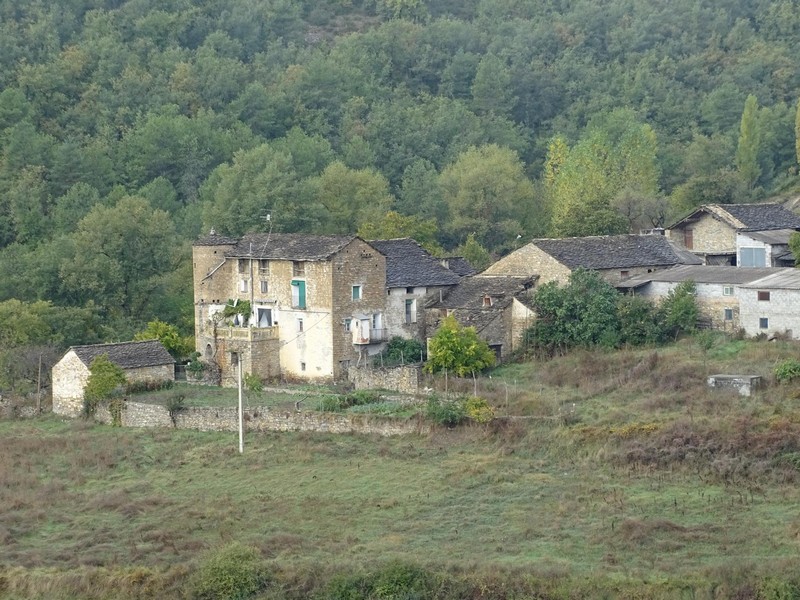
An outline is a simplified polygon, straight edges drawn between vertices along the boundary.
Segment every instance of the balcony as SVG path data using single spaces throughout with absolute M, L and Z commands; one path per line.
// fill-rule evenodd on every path
M 217 327 L 217 338 L 252 342 L 256 342 L 275 339 L 279 339 L 279 326 L 274 326 L 270 327 Z
M 364 331 L 355 330 L 353 338 L 353 345 L 364 345 L 380 343 L 387 341 L 388 337 L 387 330 L 382 328 L 380 329 L 370 329 L 368 337 L 364 337 Z

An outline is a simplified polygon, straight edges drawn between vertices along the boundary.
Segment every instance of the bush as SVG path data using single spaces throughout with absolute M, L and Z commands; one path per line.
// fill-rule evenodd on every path
M 177 427 L 177 417 L 178 413 L 185 409 L 185 396 L 182 394 L 175 394 L 167 400 L 166 408 L 174 427 Z
M 494 410 L 485 399 L 473 396 L 466 399 L 464 403 L 464 407 L 466 415 L 468 418 L 478 423 L 487 423 L 494 418 Z
M 788 358 L 778 363 L 773 369 L 773 373 L 777 381 L 784 384 L 790 383 L 800 377 L 800 361 L 793 358 Z
M 200 600 L 214 600 L 223 598 L 234 600 L 240 600 L 252 597 L 266 587 L 270 579 L 257 549 L 237 543 L 233 543 L 217 550 L 209 555 L 190 578 L 188 585 L 189 598 Z
M 465 406 L 463 400 L 458 399 L 452 400 L 441 400 L 436 396 L 430 396 L 426 409 L 426 417 L 438 424 L 450 427 L 456 426 L 462 423 L 467 417 Z
M 256 375 L 250 373 L 246 373 L 243 378 L 243 382 L 244 386 L 247 391 L 255 393 L 262 393 L 264 388 L 262 379 Z
M 373 359 L 374 366 L 391 366 L 405 364 L 413 364 L 425 361 L 425 348 L 419 341 L 412 339 L 406 339 L 399 336 L 394 336 L 389 341 L 385 350 Z
M 127 383 L 125 387 L 125 394 L 130 395 L 140 393 L 152 392 L 171 389 L 175 382 L 171 380 L 145 380 L 143 381 L 132 381 Z
M 344 405 L 343 398 L 339 396 L 330 395 L 332 396 L 323 396 L 320 400 L 320 410 L 324 412 L 339 412 L 343 411 L 346 407 Z

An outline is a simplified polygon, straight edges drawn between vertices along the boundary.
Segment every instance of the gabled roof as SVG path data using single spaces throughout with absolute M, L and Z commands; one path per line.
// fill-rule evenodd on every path
M 174 364 L 174 360 L 159 340 L 148 340 L 117 343 L 74 346 L 70 348 L 88 368 L 94 358 L 101 355 L 107 355 L 110 361 L 125 369 Z
M 414 240 L 410 238 L 399 238 L 386 240 L 374 240 L 367 242 L 386 257 L 386 287 L 403 287 L 448 286 L 457 284 L 461 278 L 457 274 L 443 266 L 439 260 L 432 256 Z
M 598 270 L 607 269 L 622 269 L 638 267 L 665 266 L 680 264 L 701 264 L 700 260 L 689 252 L 683 251 L 662 235 L 653 234 L 645 235 L 626 234 L 621 235 L 552 239 L 538 239 L 530 242 L 570 269 L 582 268 Z
M 233 258 L 246 258 L 280 260 L 311 261 L 328 259 L 342 249 L 357 237 L 353 235 L 318 235 L 278 233 L 251 233 L 242 237 L 231 250 L 226 253 L 226 257 Z
M 762 278 L 740 286 L 744 288 L 753 289 L 757 288 L 766 290 L 773 289 L 800 290 L 800 269 L 794 268 L 783 268 L 781 269 L 773 269 L 775 272 Z
M 717 204 L 703 205 L 678 221 L 669 228 L 672 229 L 696 220 L 702 214 L 708 214 L 726 223 L 734 229 L 744 231 L 762 231 L 780 229 L 800 229 L 800 217 L 780 204 L 770 203 L 762 203 L 760 204 Z
M 792 229 L 777 229 L 775 230 L 742 232 L 743 234 L 752 239 L 772 245 L 788 245 L 789 239 L 796 231 Z
M 443 261 L 446 267 L 458 275 L 462 277 L 473 275 L 477 273 L 476 269 L 472 266 L 466 258 L 457 256 L 443 258 Z
M 467 309 L 473 310 L 493 308 L 492 309 L 504 308 L 510 304 L 513 299 L 531 288 L 537 277 L 496 276 L 490 275 L 476 275 L 463 278 L 458 284 L 445 292 L 440 300 L 435 300 L 428 305 L 432 308 Z M 491 306 L 486 306 L 484 298 L 488 296 L 491 300 Z
M 787 270 L 783 268 L 753 268 L 729 266 L 707 266 L 681 265 L 667 269 L 632 277 L 616 284 L 617 289 L 628 289 L 637 288 L 652 282 L 680 283 L 686 281 L 691 281 L 702 284 L 742 285 L 755 281 L 768 275 Z

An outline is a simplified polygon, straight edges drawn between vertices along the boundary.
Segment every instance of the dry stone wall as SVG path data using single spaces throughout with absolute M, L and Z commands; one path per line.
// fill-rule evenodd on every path
M 244 411 L 245 431 L 306 431 L 313 432 L 375 434 L 387 436 L 430 432 L 430 426 L 420 420 L 406 420 L 382 418 L 365 415 L 351 415 L 305 411 L 270 410 L 266 407 L 250 407 Z M 165 406 L 127 401 L 121 413 L 121 425 L 128 427 L 172 427 L 205 431 L 238 431 L 238 412 L 236 407 L 215 408 L 211 407 L 188 407 L 175 414 L 175 424 Z M 106 424 L 112 424 L 112 416 L 106 406 L 97 408 L 95 419 Z
M 357 390 L 371 389 L 390 390 L 406 394 L 418 394 L 420 387 L 420 377 L 421 367 L 417 365 L 406 365 L 395 367 L 349 367 L 348 372 L 348 378 Z

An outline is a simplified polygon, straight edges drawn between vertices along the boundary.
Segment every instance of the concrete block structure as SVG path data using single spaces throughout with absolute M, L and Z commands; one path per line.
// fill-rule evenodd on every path
M 158 340 L 104 344 L 71 347 L 52 369 L 52 388 L 53 412 L 62 416 L 77 417 L 83 411 L 84 390 L 90 375 L 90 366 L 95 357 L 105 355 L 114 363 L 123 369 L 129 382 L 138 381 L 157 381 L 174 380 L 174 360 Z
M 800 339 L 800 269 L 792 268 L 773 269 L 773 273 L 740 286 L 738 292 L 739 297 L 741 326 L 748 335 L 765 334 L 769 336 L 784 335 L 791 339 Z

